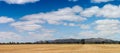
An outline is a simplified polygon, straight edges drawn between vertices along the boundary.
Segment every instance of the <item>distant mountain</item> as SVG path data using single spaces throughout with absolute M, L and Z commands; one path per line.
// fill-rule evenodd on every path
M 87 39 L 58 39 L 54 40 L 42 41 L 38 41 L 35 43 L 49 43 L 53 44 L 51 43 L 60 44 L 73 43 L 86 44 L 95 44 L 93 43 L 98 44 L 110 44 L 115 43 L 113 44 L 120 43 L 120 41 L 111 40 L 111 39 L 98 38 L 89 38 Z
M 88 38 L 90 39 L 85 39 L 86 44 L 87 43 L 91 43 L 100 42 L 116 42 L 114 40 L 101 38 Z
M 56 39 L 58 40 L 53 40 L 53 42 L 80 42 L 82 40 L 80 39 Z

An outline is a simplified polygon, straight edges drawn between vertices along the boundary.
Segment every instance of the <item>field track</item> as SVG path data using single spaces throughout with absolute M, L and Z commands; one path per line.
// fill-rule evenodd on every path
M 34 44 L 32 45 L 0 45 L 0 53 L 120 53 L 120 45 L 114 44 L 84 44 L 86 45 L 78 44 Z

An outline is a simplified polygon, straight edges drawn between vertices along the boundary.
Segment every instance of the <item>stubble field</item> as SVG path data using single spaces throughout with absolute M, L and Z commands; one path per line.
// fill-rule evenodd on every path
M 0 45 L 0 53 L 120 53 L 120 45 L 114 44 L 83 44 L 85 45 L 79 44 L 34 44 L 32 45 Z

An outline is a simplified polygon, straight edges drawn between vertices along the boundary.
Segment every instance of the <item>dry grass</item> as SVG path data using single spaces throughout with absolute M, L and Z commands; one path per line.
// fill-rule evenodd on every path
M 120 53 L 120 45 L 115 44 L 117 45 L 112 44 L 114 45 L 110 44 L 104 44 L 98 45 L 100 44 L 96 45 L 98 44 L 87 44 L 83 45 L 79 44 L 57 44 L 59 45 L 55 44 L 42 44 L 38 45 L 0 45 L 0 53 Z

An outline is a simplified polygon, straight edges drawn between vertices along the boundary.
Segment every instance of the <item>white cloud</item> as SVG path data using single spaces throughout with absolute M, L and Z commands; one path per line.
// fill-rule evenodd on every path
M 105 19 L 101 20 L 96 20 L 94 23 L 94 28 L 93 26 L 92 30 L 88 30 L 82 31 L 78 34 L 82 36 L 89 37 L 89 38 L 92 37 L 102 37 L 113 36 L 114 37 L 116 35 L 120 34 L 119 30 L 120 32 L 120 20 L 110 19 Z M 92 25 L 91 24 L 91 26 L 92 26 Z
M 0 19 L 0 23 L 5 23 L 14 22 L 14 19 L 13 18 L 9 18 L 4 16 L 1 16 Z
M 106 35 L 110 36 L 108 35 L 113 35 L 120 34 L 120 20 L 106 19 L 102 20 L 98 20 L 94 23 L 96 23 L 95 30 L 99 31 L 98 34 L 106 36 Z
M 69 26 L 75 26 L 77 25 L 73 23 L 69 23 Z
M 106 4 L 106 5 L 101 8 L 100 8 L 96 6 L 91 7 L 86 9 L 81 12 L 81 15 L 85 17 L 90 17 L 94 16 L 98 17 L 111 18 L 120 18 L 120 9 L 119 11 L 120 7 L 120 6 L 113 5 L 109 4 Z
M 10 25 L 16 28 L 16 29 L 20 31 L 34 31 L 39 29 L 43 27 L 40 24 L 36 24 L 37 23 L 37 21 L 36 22 L 35 21 L 21 21 L 21 22 L 15 22 Z M 39 22 L 39 21 L 38 22 Z
M 40 1 L 41 0 L 0 0 L 1 1 L 3 1 L 9 4 L 23 4 L 28 3 L 32 3 Z
M 18 35 L 17 33 L 13 32 L 0 32 L 0 42 L 26 42 L 33 41 L 46 40 L 50 40 L 54 39 L 53 34 L 55 31 L 54 30 L 50 30 L 44 29 L 40 31 L 29 32 L 25 33 L 23 31 L 24 34 L 28 34 L 24 36 L 20 34 Z
M 103 33 L 104 32 L 109 34 L 109 36 L 112 32 L 113 33 L 115 34 L 120 33 L 119 30 L 120 32 L 120 21 L 118 20 L 114 20 L 106 19 L 104 20 L 98 20 L 94 23 L 98 24 L 96 25 L 95 29 Z
M 67 0 L 71 2 L 76 2 L 80 0 Z
M 70 27 L 79 26 L 77 24 L 73 23 L 65 23 L 62 25 L 67 26 L 72 26 Z
M 86 24 L 82 24 L 81 23 L 80 28 L 84 30 L 89 29 L 90 29 L 90 25 Z
M 106 2 L 115 1 L 113 0 L 91 0 L 92 3 L 97 3 Z
M 24 33 L 24 34 L 25 35 L 27 36 L 22 36 L 23 34 L 22 35 L 21 36 L 21 40 L 24 40 L 22 42 L 30 41 L 34 41 L 45 40 L 49 40 L 50 38 L 50 40 L 54 38 L 53 35 L 53 33 L 56 31 L 52 30 L 48 30 L 44 28 L 41 24 L 45 23 L 44 22 L 39 20 L 23 20 L 25 21 L 22 20 L 20 21 L 11 23 L 11 26 L 15 28 L 16 29 L 18 30 L 16 31 L 21 31 L 18 33 L 21 33 L 19 34 Z
M 23 21 L 17 22 L 11 25 L 14 26 L 17 30 L 17 28 L 21 30 L 26 30 L 31 31 L 39 29 L 42 27 L 41 24 L 45 24 L 45 23 L 57 25 L 73 26 L 78 26 L 78 24 L 73 23 L 76 22 L 80 22 L 85 20 L 88 19 L 83 17 L 90 17 L 94 16 L 98 17 L 113 18 L 118 18 L 120 17 L 119 13 L 120 14 L 119 8 L 120 8 L 119 6 L 111 5 L 112 4 L 108 4 L 103 7 L 101 8 L 97 7 L 99 6 L 94 6 L 86 9 L 84 10 L 79 6 L 75 6 L 71 8 L 69 7 L 63 8 L 56 11 L 53 11 L 45 13 L 41 13 L 28 15 L 24 16 L 21 18 Z M 90 27 L 86 25 L 86 26 L 84 25 L 79 26 L 84 29 L 88 29 L 87 28 L 89 29 Z M 19 25 L 18 24 L 18 23 L 23 23 Z M 71 23 L 68 23 L 69 22 Z
M 0 32 L 0 42 L 10 42 L 15 41 L 13 42 L 20 41 L 21 40 L 21 36 L 13 32 Z
M 100 10 L 98 6 L 94 6 L 86 9 L 82 12 L 81 11 L 81 16 L 90 17 L 98 13 L 99 9 Z
M 69 7 L 68 7 L 61 9 L 57 10 L 59 11 L 54 11 L 45 13 L 41 13 L 29 15 L 24 16 L 22 19 L 23 20 L 31 20 L 29 21 L 34 20 L 38 20 L 43 21 L 50 24 L 57 24 L 55 25 L 60 24 L 64 25 L 62 24 L 66 22 L 64 21 L 76 22 L 80 22 L 84 20 L 85 20 L 87 19 L 80 16 L 80 12 L 82 11 L 82 8 L 78 6 L 75 6 L 71 8 Z
M 100 13 L 97 13 L 97 16 L 100 16 L 108 18 L 120 18 L 120 9 L 119 11 L 120 7 L 120 6 L 113 5 L 109 4 L 105 5 L 100 11 L 97 11 Z
M 83 9 L 83 8 L 77 5 L 73 7 L 72 8 L 73 12 L 78 13 L 84 10 Z

